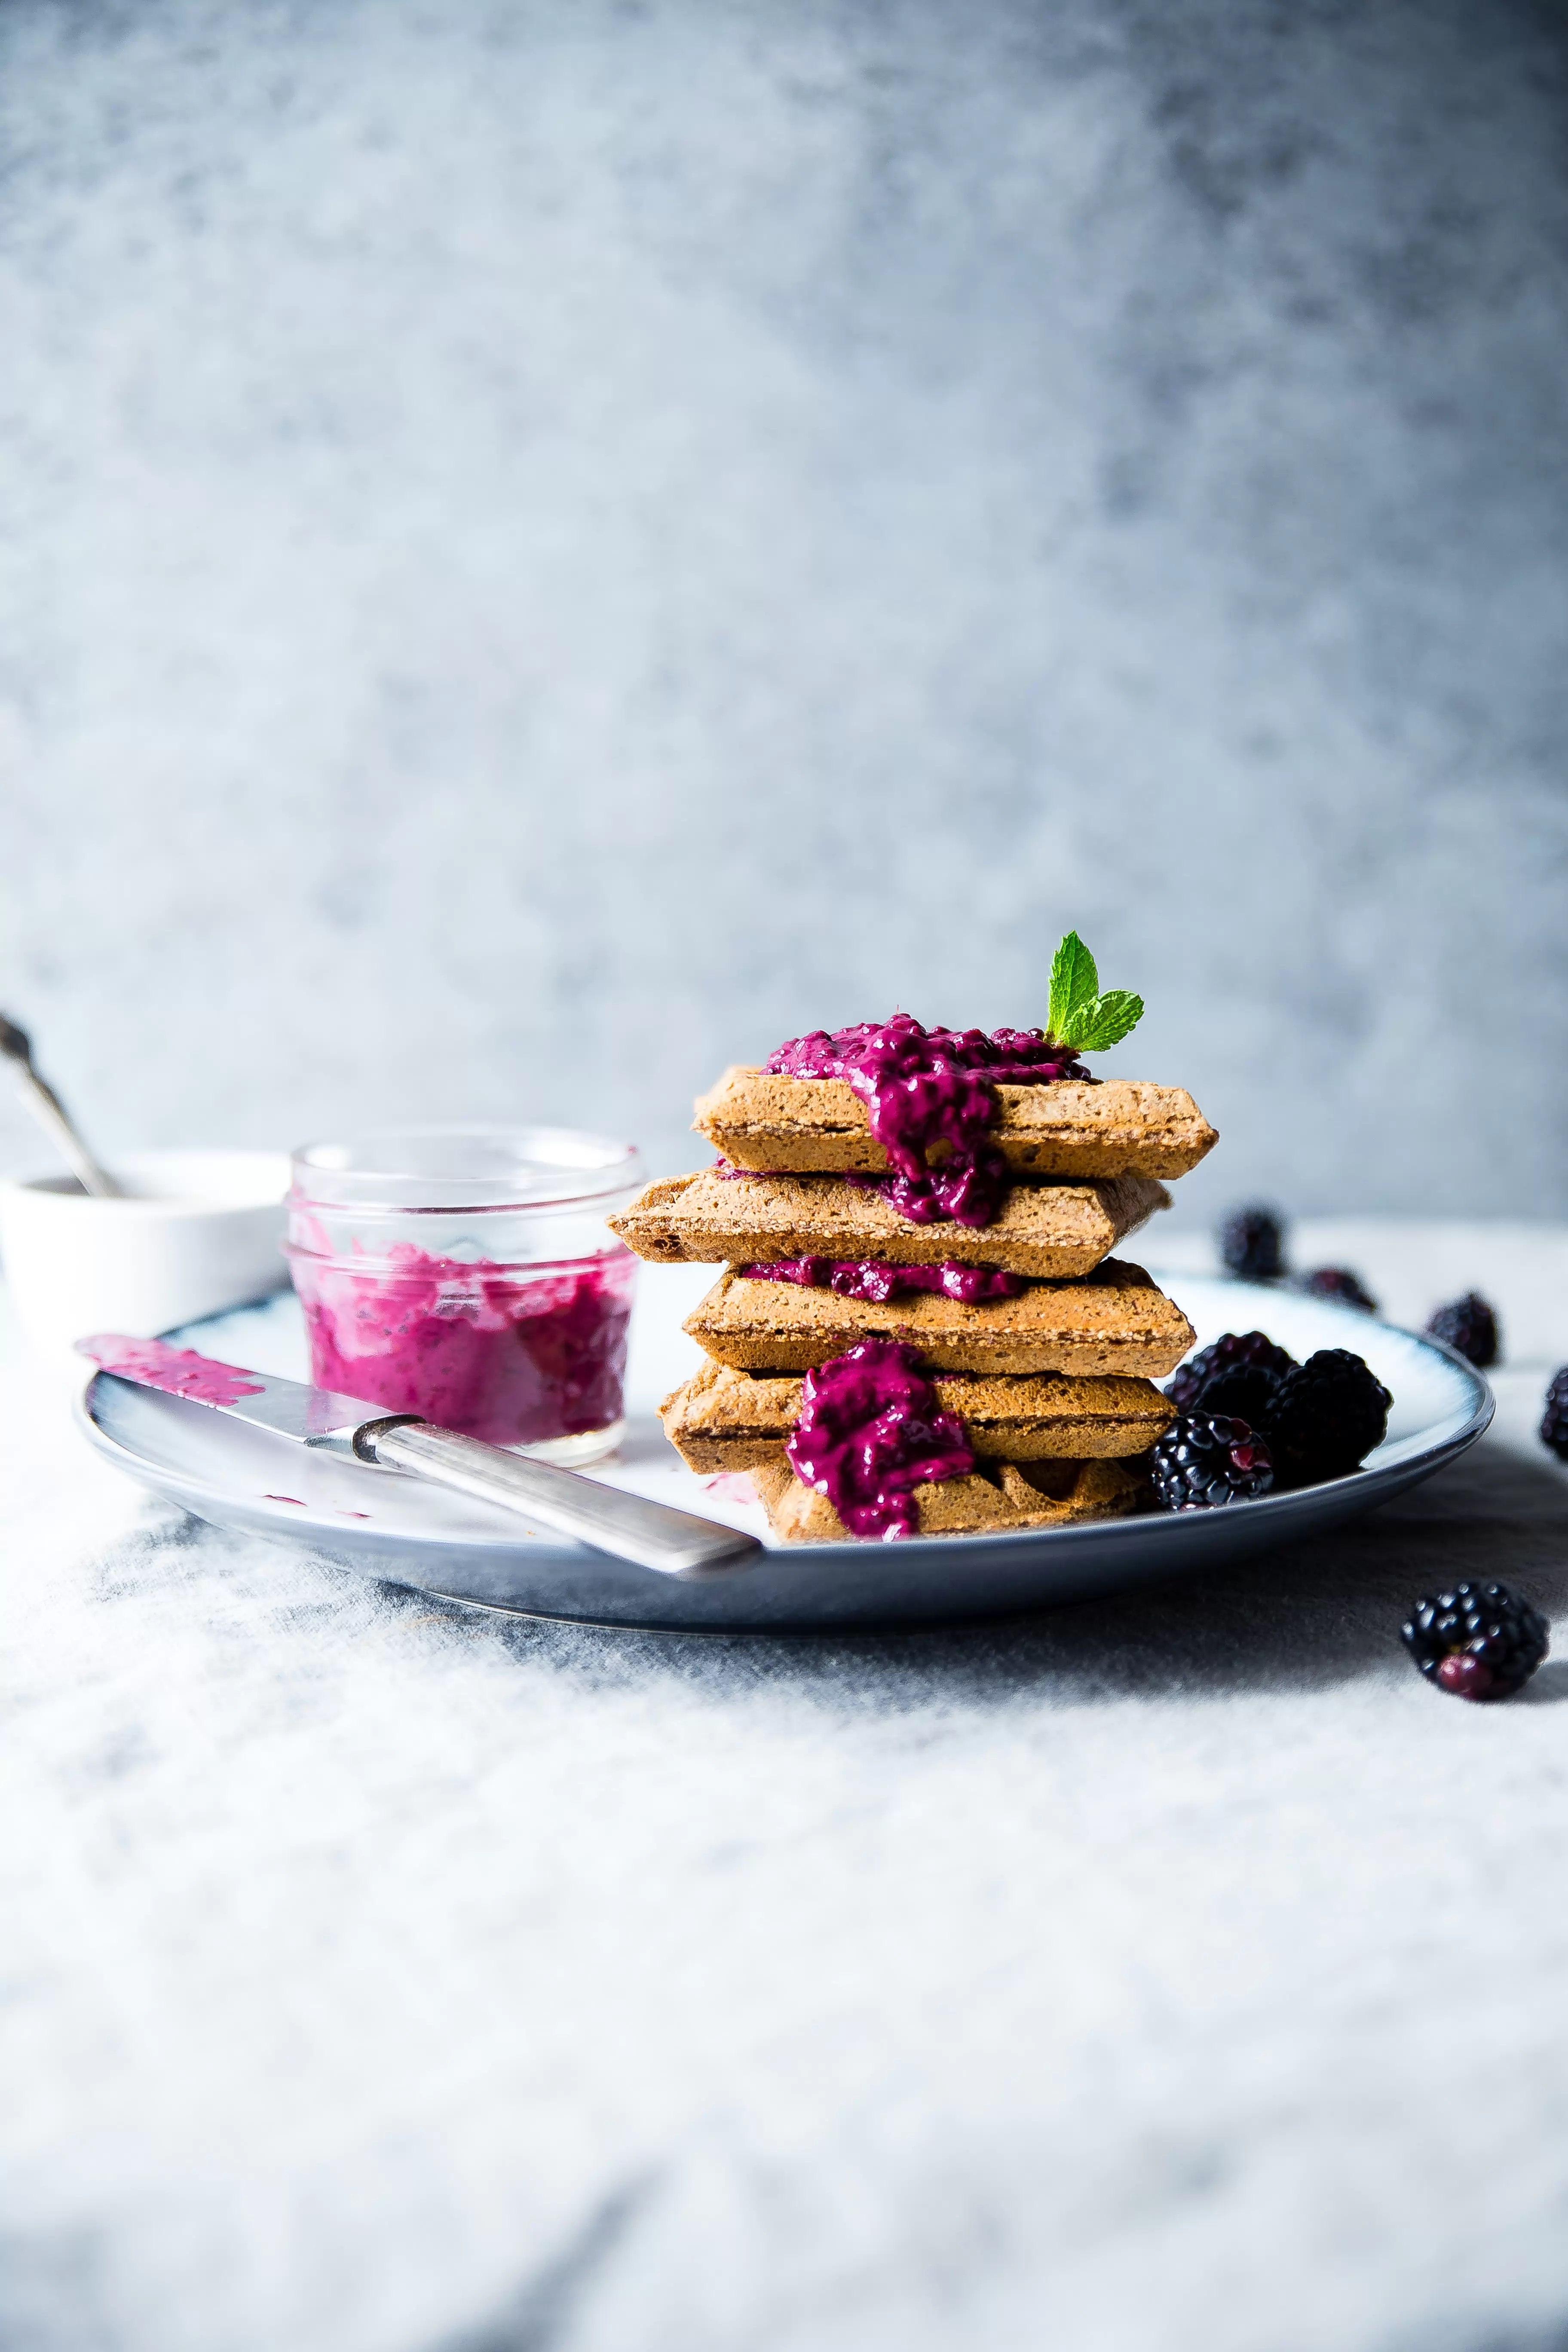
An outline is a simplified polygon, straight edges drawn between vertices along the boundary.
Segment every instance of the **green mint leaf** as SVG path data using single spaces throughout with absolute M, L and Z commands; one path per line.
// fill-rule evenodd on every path
M 1105 992 L 1079 1006 L 1069 1017 L 1069 1034 L 1055 1032 L 1059 1041 L 1080 1053 L 1104 1051 L 1125 1037 L 1140 1021 L 1145 1009 L 1141 996 L 1120 989 Z
M 1050 981 L 1048 1034 L 1058 1043 L 1068 1043 L 1068 1026 L 1079 1008 L 1094 1001 L 1100 989 L 1095 961 L 1074 929 L 1063 938 L 1053 960 Z

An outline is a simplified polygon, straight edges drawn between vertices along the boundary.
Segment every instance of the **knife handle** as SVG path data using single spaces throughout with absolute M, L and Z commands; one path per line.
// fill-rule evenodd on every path
M 763 1548 L 751 1535 L 600 1483 L 564 1468 L 508 1452 L 472 1437 L 416 1420 L 400 1418 L 365 1423 L 354 1435 L 354 1452 L 379 1465 L 405 1471 L 481 1501 L 501 1506 L 602 1550 L 666 1574 L 681 1574 L 738 1563 Z

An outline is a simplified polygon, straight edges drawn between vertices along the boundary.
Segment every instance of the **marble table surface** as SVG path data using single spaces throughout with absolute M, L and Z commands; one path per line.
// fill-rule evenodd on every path
M 465 1612 L 197 1524 L 121 1481 L 70 1430 L 59 1392 L 8 1342 L 0 1496 L 6 1770 L 0 1818 L 0 2344 L 21 2352 L 1548 2352 L 1568 2323 L 1568 1658 L 1502 1708 L 1469 1708 L 1435 1694 L 1403 1659 L 1396 1626 L 1412 1599 L 1467 1573 L 1506 1574 L 1558 1619 L 1568 1613 L 1568 1480 L 1532 1438 L 1547 1370 L 1568 1357 L 1568 1229 L 1358 1223 L 1302 1232 L 1301 1256 L 1351 1262 L 1405 1321 L 1473 1283 L 1498 1298 L 1509 1348 L 1494 1433 L 1465 1462 L 1347 1533 L 1205 1583 L 964 1630 L 843 1639 L 689 1639 L 594 1632 Z M 1177 1237 L 1150 1261 L 1201 1263 Z

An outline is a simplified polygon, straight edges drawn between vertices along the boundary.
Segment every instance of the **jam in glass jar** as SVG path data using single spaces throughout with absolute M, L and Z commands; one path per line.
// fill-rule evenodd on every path
M 609 1453 L 623 1432 L 623 1377 L 637 1261 L 604 1223 L 640 1189 L 643 1171 L 633 1146 L 574 1129 L 530 1128 L 409 1129 L 309 1145 L 293 1154 L 286 1254 L 308 1328 L 312 1379 L 320 1386 L 569 1466 Z

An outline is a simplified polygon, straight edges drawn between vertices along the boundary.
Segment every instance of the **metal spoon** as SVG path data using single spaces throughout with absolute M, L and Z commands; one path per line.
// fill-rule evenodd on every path
M 23 1029 L 0 1013 L 0 1052 L 12 1065 L 22 1097 L 41 1125 L 46 1128 L 89 1195 L 106 1198 L 123 1198 L 123 1188 L 99 1165 L 82 1140 L 58 1098 L 33 1066 L 30 1039 Z

